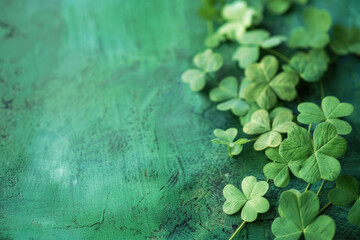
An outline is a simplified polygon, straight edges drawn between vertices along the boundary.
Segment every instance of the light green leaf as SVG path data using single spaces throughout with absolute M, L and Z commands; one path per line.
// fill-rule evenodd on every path
M 265 109 L 269 109 L 275 105 L 277 101 L 276 95 L 283 100 L 289 101 L 293 100 L 296 96 L 296 91 L 295 87 L 298 82 L 298 78 L 295 74 L 288 72 L 283 72 L 275 76 L 278 69 L 278 62 L 276 58 L 272 56 L 265 56 L 260 63 L 252 64 L 245 69 L 246 80 L 253 82 L 244 89 L 244 96 L 247 101 L 256 101 L 259 106 Z
M 217 109 L 221 111 L 233 110 L 232 111 L 233 113 L 238 116 L 242 116 L 246 114 L 249 109 L 249 107 L 248 103 L 241 99 L 240 98 L 240 90 L 238 84 L 238 80 L 234 77 L 225 77 L 220 83 L 218 88 L 215 88 L 210 91 L 210 99 L 213 101 L 217 102 L 227 100 L 227 101 L 217 105 Z
M 205 75 L 206 77 L 206 73 L 196 69 L 190 69 L 188 70 L 182 74 L 182 79 L 185 83 L 189 83 L 192 90 L 194 91 L 198 91 L 202 90 L 205 86 L 206 82 Z
M 229 21 L 231 22 L 226 22 L 226 23 L 219 27 L 217 32 L 221 37 L 223 39 L 228 39 L 234 41 L 238 41 L 243 35 L 246 31 L 246 27 L 240 22 L 234 21 Z
M 225 186 L 223 190 L 223 194 L 226 200 L 223 206 L 223 210 L 225 213 L 230 215 L 235 213 L 237 212 L 243 207 L 247 200 L 242 192 L 234 186 L 230 184 L 229 184 Z
M 240 44 L 249 45 L 259 46 L 264 41 L 270 37 L 270 33 L 268 31 L 261 29 L 255 29 L 257 30 L 252 30 L 247 32 L 243 35 L 239 41 Z
M 208 49 L 203 52 L 196 55 L 195 56 L 193 60 L 193 61 L 195 65 L 196 66 L 205 72 L 214 72 L 218 70 L 222 67 L 223 63 L 223 59 L 221 55 L 217 53 L 215 53 L 210 49 Z
M 241 213 L 241 217 L 244 221 L 249 222 L 255 221 L 257 217 L 258 213 L 265 213 L 269 208 L 269 202 L 263 196 L 268 190 L 269 185 L 265 181 L 261 181 L 257 182 L 256 177 L 250 176 L 243 179 L 242 184 L 241 183 L 244 194 L 238 189 L 232 185 L 226 185 L 223 192 L 226 199 L 226 201 L 223 206 L 223 209 L 226 214 L 233 214 L 237 212 L 244 206 Z
M 235 156 L 240 154 L 243 148 L 243 145 L 239 144 L 235 144 L 237 145 L 234 144 L 233 146 L 230 147 L 230 155 Z
M 292 118 L 292 114 L 288 111 L 278 112 L 275 117 L 273 121 L 272 128 L 270 126 L 270 119 L 269 114 L 266 110 L 262 109 L 253 113 L 251 117 L 251 121 L 245 124 L 243 128 L 243 132 L 247 134 L 262 134 L 256 141 L 254 144 L 254 149 L 258 151 L 262 150 L 268 147 L 278 147 L 282 140 L 281 133 L 286 133 L 292 127 L 293 123 L 291 122 Z
M 317 50 L 313 49 L 307 54 L 299 51 L 296 55 L 291 58 L 289 64 L 292 70 L 296 72 L 303 79 L 308 82 L 314 82 L 319 80 L 327 69 L 327 65 L 329 61 L 329 58 L 324 50 Z
M 235 52 L 232 58 L 233 60 L 238 61 L 239 67 L 241 68 L 245 68 L 249 66 L 250 64 L 254 63 L 258 60 L 259 56 L 259 47 L 255 46 L 240 46 Z
M 260 47 L 261 45 L 261 48 L 267 49 L 272 48 L 281 44 L 281 43 L 286 41 L 288 39 L 284 36 L 273 36 L 261 42 Z
M 305 48 L 309 47 L 316 48 L 323 48 L 330 42 L 330 38 L 327 32 L 330 28 L 332 23 L 331 16 L 329 12 L 325 10 L 320 10 L 313 7 L 307 7 L 303 13 L 303 20 L 306 28 L 300 27 L 294 30 L 290 38 L 288 43 L 289 47 L 296 48 L 296 47 Z
M 286 12 L 290 7 L 292 3 L 305 4 L 306 4 L 308 0 L 268 0 L 267 3 L 267 7 L 271 13 L 278 15 L 280 15 Z
M 345 135 L 350 133 L 352 129 L 350 124 L 336 118 L 350 116 L 354 109 L 352 105 L 348 103 L 341 103 L 337 98 L 330 96 L 323 98 L 321 105 L 321 109 L 316 105 L 312 103 L 302 103 L 298 105 L 298 109 L 300 113 L 297 118 L 300 123 L 307 124 L 315 124 L 324 121 L 328 122 L 332 124 L 336 127 L 338 134 Z
M 336 24 L 333 28 L 333 36 L 334 36 L 331 40 L 331 49 L 336 53 L 340 55 L 345 55 L 351 53 L 355 54 L 360 55 L 360 29 L 354 27 L 348 28 L 343 26 L 337 25 Z
M 336 187 L 329 192 L 328 195 L 329 201 L 331 201 L 334 205 L 339 206 L 346 206 L 351 203 L 355 201 L 359 198 L 359 188 L 357 180 L 353 177 L 348 175 L 342 175 L 337 179 L 336 183 Z
M 241 23 L 243 26 L 247 27 L 251 25 L 252 23 L 252 19 L 255 13 L 253 9 L 248 7 L 246 2 L 240 1 L 235 1 L 234 3 L 228 4 L 225 5 L 222 10 L 222 15 L 225 20 L 231 21 L 235 21 Z
M 293 189 L 282 193 L 280 197 L 279 211 L 280 217 L 275 219 L 271 228 L 276 240 L 298 240 L 303 232 L 306 240 L 329 239 L 333 239 L 335 232 L 335 222 L 329 217 L 325 215 L 317 217 L 319 210 L 319 201 L 315 193 L 311 191 L 301 193 Z
M 214 131 L 214 135 L 225 142 L 226 142 L 230 145 L 233 141 L 235 138 L 237 134 L 237 129 L 235 128 L 230 128 L 225 131 L 220 129 L 215 129 Z
M 248 113 L 241 117 L 240 118 L 240 122 L 243 127 L 246 123 L 247 123 L 251 121 L 251 117 L 254 112 L 260 109 L 260 108 L 257 104 L 253 102 L 254 103 L 249 103 L 249 107 L 250 106 Z

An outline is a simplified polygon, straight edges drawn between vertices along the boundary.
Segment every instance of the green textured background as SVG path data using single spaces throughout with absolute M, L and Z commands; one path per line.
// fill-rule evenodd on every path
M 227 216 L 222 213 L 222 189 L 227 182 L 239 185 L 242 178 L 252 174 L 263 180 L 262 167 L 267 160 L 262 153 L 256 153 L 248 145 L 237 159 L 228 159 L 224 148 L 210 143 L 213 128 L 240 127 L 238 120 L 228 113 L 218 112 L 205 94 L 192 93 L 180 80 L 181 72 L 190 67 L 192 56 L 203 49 L 202 40 L 206 35 L 206 23 L 196 16 L 199 0 L 122 0 L 90 1 L 0 0 L 0 231 L 0 239 L 227 239 L 241 221 L 239 216 Z M 351 174 L 360 180 L 360 150 L 359 145 L 360 59 L 349 55 L 332 66 L 325 78 L 325 93 L 355 104 L 355 113 L 347 119 L 353 126 L 353 133 L 347 137 L 350 150 L 342 159 L 343 173 Z M 255 223 L 248 224 L 239 234 L 238 239 L 272 239 L 271 222 L 277 215 L 276 204 L 281 190 L 272 185 L 267 196 L 272 204 L 271 211 L 261 215 Z M 310 4 L 331 10 L 335 23 L 360 26 L 360 0 L 317 0 Z M 337 230 L 335 239 L 356 239 L 360 234 L 360 230 L 346 221 L 347 208 L 331 207 L 324 212 L 336 220 Z M 297 7 L 296 12 L 283 17 L 269 17 L 264 24 L 287 36 L 290 28 L 299 24 L 301 8 Z M 317 85 L 302 89 L 302 99 L 319 100 Z M 307 184 L 294 180 L 289 186 L 303 189 Z M 233 68 L 236 64 L 227 59 L 225 69 Z M 322 193 L 322 203 L 326 203 L 326 194 Z M 327 183 L 325 193 L 333 184 Z M 319 184 L 313 184 L 312 189 L 317 190 Z

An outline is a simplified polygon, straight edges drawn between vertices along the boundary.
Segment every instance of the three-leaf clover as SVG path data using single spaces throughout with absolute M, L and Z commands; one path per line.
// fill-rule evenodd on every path
M 256 178 L 252 176 L 244 178 L 241 185 L 242 191 L 230 184 L 226 185 L 223 190 L 223 194 L 226 200 L 223 206 L 223 211 L 227 214 L 231 215 L 237 213 L 242 207 L 241 216 L 242 219 L 247 222 L 252 222 L 256 220 L 258 213 L 264 213 L 268 211 L 270 206 L 268 200 L 262 196 L 268 191 L 269 186 L 267 182 L 263 181 L 257 182 Z
M 275 147 L 279 146 L 282 140 L 282 137 L 280 133 L 286 133 L 294 124 L 292 121 L 293 117 L 292 113 L 288 111 L 280 111 L 274 116 L 271 127 L 270 122 L 270 117 L 268 111 L 264 110 L 265 109 L 260 109 L 253 113 L 251 117 L 251 121 L 245 124 L 243 128 L 243 132 L 250 135 L 257 134 L 261 134 L 254 144 L 254 149 L 258 151 L 263 150 L 268 147 Z
M 348 214 L 348 219 L 350 223 L 360 226 L 360 203 L 359 186 L 357 181 L 354 177 L 347 175 L 342 175 L 337 179 L 336 183 L 336 187 L 329 192 L 328 195 L 330 202 L 337 206 L 346 206 L 355 201 L 354 205 L 353 205 Z
M 279 148 L 268 148 L 265 152 L 266 156 L 274 162 L 268 163 L 266 164 L 263 169 L 264 175 L 269 179 L 275 180 L 274 181 L 275 186 L 282 188 L 287 186 L 289 182 L 290 178 L 290 176 L 289 169 L 296 177 L 300 177 L 299 176 L 300 163 L 297 161 L 290 161 L 282 156 L 279 152 Z
M 231 110 L 235 115 L 239 116 L 243 116 L 248 112 L 249 108 L 249 104 L 245 101 L 241 99 L 242 97 L 241 92 L 241 88 L 238 81 L 235 77 L 230 76 L 223 79 L 220 83 L 218 87 L 211 90 L 209 95 L 211 100 L 215 102 L 226 101 L 217 105 L 217 110 L 224 111 Z
M 267 3 L 267 7 L 271 13 L 278 15 L 280 15 L 286 12 L 290 7 L 292 3 L 296 3 L 301 4 L 303 5 L 307 3 L 308 0 L 268 0 Z
M 214 131 L 214 135 L 218 138 L 211 140 L 211 142 L 228 146 L 228 152 L 230 157 L 240 154 L 243 148 L 243 144 L 247 143 L 249 139 L 243 138 L 241 138 L 234 142 L 234 140 L 236 137 L 238 132 L 236 128 L 230 128 L 226 130 L 225 131 L 221 129 L 215 129 Z
M 325 51 L 313 49 L 308 54 L 306 53 L 300 52 L 293 56 L 290 60 L 289 65 L 283 66 L 284 69 L 287 70 L 296 72 L 301 78 L 308 82 L 314 82 L 319 80 L 323 75 L 327 69 L 328 65 L 329 59 Z
M 314 191 L 309 191 L 302 193 L 294 189 L 292 189 L 282 193 L 280 197 L 280 202 L 278 210 L 281 217 L 276 218 L 272 224 L 271 228 L 273 233 L 276 237 L 275 240 L 296 240 L 300 238 L 303 233 L 306 240 L 320 240 L 318 239 L 328 240 L 333 239 L 335 232 L 335 222 L 329 216 L 325 215 L 317 216 L 319 212 L 319 201 Z
M 307 47 L 316 48 L 323 48 L 329 43 L 330 39 L 328 32 L 331 26 L 332 21 L 331 16 L 329 12 L 325 10 L 320 10 L 313 7 L 309 7 L 304 10 L 303 16 L 303 20 L 306 27 L 299 27 L 295 29 L 292 33 L 290 38 L 288 42 L 288 46 L 292 48 L 309 48 Z
M 319 123 L 324 121 L 331 123 L 336 127 L 338 134 L 343 135 L 349 134 L 352 130 L 351 125 L 343 120 L 337 118 L 349 116 L 351 115 L 354 109 L 353 105 L 348 103 L 341 103 L 337 98 L 332 96 L 328 96 L 323 99 L 321 103 L 321 108 L 317 105 L 313 103 L 306 102 L 298 105 L 298 109 L 300 113 L 297 118 L 300 123 L 307 124 L 314 124 Z
M 247 27 L 252 25 L 253 18 L 255 14 L 255 10 L 247 6 L 247 3 L 242 1 L 236 1 L 232 3 L 225 5 L 222 10 L 222 16 L 227 22 L 218 29 L 217 34 L 221 35 L 230 40 L 235 40 L 240 39 L 245 32 Z
M 190 83 L 190 88 L 194 91 L 198 91 L 202 90 L 205 86 L 206 82 L 206 74 L 212 72 L 219 70 L 223 64 L 223 59 L 221 55 L 217 53 L 215 53 L 210 49 L 208 49 L 203 52 L 196 55 L 193 59 L 194 65 L 199 69 L 190 69 L 186 71 L 182 74 L 182 80 L 186 83 Z
M 296 86 L 299 80 L 298 76 L 291 72 L 282 72 L 276 75 L 278 68 L 278 60 L 274 57 L 269 55 L 262 58 L 261 62 L 252 64 L 246 68 L 245 73 L 246 79 L 252 83 L 244 89 L 244 96 L 247 101 L 256 101 L 261 108 L 268 109 L 272 108 L 276 104 L 277 100 L 277 96 L 281 99 L 286 101 L 290 101 L 294 99 L 297 94 L 295 86 Z
M 240 45 L 242 46 L 238 47 L 233 56 L 233 60 L 238 61 L 241 68 L 245 68 L 251 64 L 258 61 L 260 52 L 260 48 L 268 49 L 277 46 L 287 39 L 283 36 L 274 36 L 270 37 L 270 33 L 266 30 L 258 29 L 259 30 L 254 30 L 246 32 L 239 40 Z
M 345 55 L 350 53 L 354 53 L 355 54 L 360 55 L 360 29 L 354 27 L 350 28 L 347 28 L 343 26 L 337 25 L 333 27 L 333 34 L 334 38 L 332 38 L 331 43 L 331 49 L 336 53 L 340 55 Z
M 324 122 L 316 126 L 313 135 L 313 141 L 311 138 L 307 130 L 296 125 L 292 127 L 288 134 L 288 138 L 281 143 L 279 150 L 280 154 L 286 159 L 293 161 L 297 161 L 301 162 L 301 167 L 299 173 L 300 177 L 307 182 L 314 183 L 322 179 L 331 181 L 335 180 L 341 171 L 341 167 L 339 162 L 336 158 L 340 157 L 345 153 L 347 146 L 346 140 L 343 138 L 337 135 L 337 131 L 334 125 L 328 122 Z

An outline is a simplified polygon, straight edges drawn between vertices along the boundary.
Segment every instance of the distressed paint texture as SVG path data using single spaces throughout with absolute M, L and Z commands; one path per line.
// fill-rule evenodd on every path
M 202 40 L 206 35 L 206 24 L 195 15 L 200 2 L 193 0 L 155 0 L 149 1 L 131 0 L 81 1 L 0 0 L 0 19 L 0 214 L 0 239 L 227 239 L 241 221 L 239 215 L 227 216 L 222 213 L 222 188 L 228 183 L 238 185 L 245 176 L 254 175 L 263 180 L 262 167 L 267 160 L 262 153 L 256 153 L 248 145 L 239 157 L 230 160 L 226 156 L 226 149 L 210 143 L 213 128 L 240 127 L 238 120 L 229 113 L 218 112 L 205 94 L 192 93 L 180 80 L 181 72 L 190 67 L 193 54 L 203 49 Z M 360 179 L 359 119 L 360 79 L 359 57 L 345 57 L 325 76 L 326 94 L 332 94 L 355 105 L 355 113 L 347 119 L 353 126 L 353 133 L 347 137 L 350 151 L 341 160 L 344 172 Z M 246 225 L 238 239 L 273 239 L 270 226 L 277 213 L 276 206 L 281 190 L 271 185 L 268 197 L 272 206 L 270 212 L 260 215 L 258 222 Z M 311 1 L 313 5 L 329 9 L 333 14 L 335 23 L 360 26 L 360 3 L 356 1 Z M 346 222 L 347 208 L 331 207 L 325 212 L 335 218 L 337 226 L 336 239 L 353 239 L 360 234 L 360 230 Z M 282 18 L 269 17 L 265 24 L 280 33 L 288 34 L 289 29 L 299 24 L 300 15 L 300 11 Z M 303 99 L 318 100 L 318 91 L 316 85 L 303 90 Z M 305 183 L 293 179 L 289 187 L 304 189 Z M 228 60 L 226 68 L 233 68 L 235 64 Z M 328 182 L 325 186 L 325 192 L 334 185 Z M 326 194 L 321 194 L 322 204 L 326 202 Z M 313 184 L 312 189 L 317 190 L 320 184 Z

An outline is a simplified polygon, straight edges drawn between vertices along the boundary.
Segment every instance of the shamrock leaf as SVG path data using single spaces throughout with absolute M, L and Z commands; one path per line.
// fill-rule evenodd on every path
M 296 97 L 297 93 L 295 87 L 299 80 L 298 76 L 296 74 L 289 72 L 282 72 L 276 75 L 278 68 L 278 62 L 276 58 L 270 55 L 262 58 L 261 62 L 252 64 L 246 68 L 245 73 L 246 79 L 252 83 L 244 89 L 244 96 L 247 101 L 256 101 L 261 108 L 268 109 L 272 108 L 276 104 L 277 100 L 277 96 L 281 99 L 287 101 L 291 101 Z
M 241 185 L 243 192 L 234 186 L 230 184 L 226 185 L 223 190 L 223 194 L 226 200 L 223 206 L 223 211 L 227 214 L 231 215 L 237 213 L 242 207 L 241 217 L 244 221 L 248 222 L 252 222 L 256 220 L 258 213 L 264 213 L 268 211 L 270 206 L 268 200 L 262 197 L 268 190 L 269 186 L 265 181 L 261 181 L 257 182 L 256 178 L 252 176 L 244 178 Z
M 289 168 L 293 174 L 298 177 L 299 177 L 299 175 L 300 163 L 296 161 L 290 161 L 282 156 L 279 152 L 279 148 L 268 148 L 265 152 L 266 156 L 274 162 L 268 163 L 266 164 L 263 169 L 264 175 L 269 179 L 275 180 L 274 181 L 275 186 L 282 188 L 287 186 L 289 182 L 290 179 Z
M 316 124 L 323 121 L 332 123 L 336 127 L 338 134 L 343 135 L 349 134 L 352 130 L 351 124 L 337 118 L 343 117 L 350 116 L 354 109 L 352 104 L 346 103 L 341 103 L 337 98 L 332 96 L 328 96 L 323 99 L 321 104 L 321 108 L 315 104 L 306 102 L 298 105 L 298 109 L 300 113 L 297 118 L 300 123 L 307 124 Z
M 280 15 L 286 12 L 290 7 L 292 3 L 298 3 L 303 5 L 307 3 L 308 0 L 268 0 L 267 3 L 267 7 L 271 13 L 278 15 Z
M 252 25 L 253 18 L 255 14 L 255 10 L 247 6 L 247 3 L 242 1 L 236 1 L 232 3 L 225 5 L 222 10 L 222 16 L 227 22 L 220 27 L 217 32 L 219 35 L 223 36 L 227 39 L 231 40 L 235 40 L 240 39 L 245 32 L 247 27 Z
M 240 116 L 244 115 L 248 112 L 249 108 L 249 104 L 241 99 L 240 93 L 240 89 L 238 81 L 236 78 L 231 76 L 232 77 L 227 77 L 223 79 L 220 83 L 218 88 L 212 89 L 210 92 L 210 99 L 215 102 L 226 101 L 222 103 L 217 105 L 217 110 L 224 111 L 231 110 L 235 115 Z
M 254 112 L 261 109 L 255 102 L 250 102 L 252 103 L 248 103 L 249 105 L 250 106 L 248 111 L 244 116 L 240 117 L 240 122 L 243 127 L 246 123 L 251 121 L 251 117 Z
M 283 36 L 276 36 L 270 37 L 270 33 L 261 29 L 257 29 L 259 30 L 254 30 L 246 32 L 239 40 L 240 45 L 242 46 L 238 47 L 233 56 L 233 60 L 238 61 L 241 68 L 245 68 L 251 64 L 257 62 L 259 57 L 260 48 L 271 48 L 280 44 L 287 39 Z
M 182 75 L 182 79 L 185 83 L 189 83 L 190 84 L 190 88 L 194 91 L 198 91 L 202 90 L 205 86 L 206 82 L 206 74 L 212 72 L 214 72 L 220 69 L 223 64 L 223 59 L 221 55 L 217 53 L 215 53 L 210 49 L 208 49 L 203 52 L 196 55 L 193 59 L 194 65 L 199 69 L 190 69 L 183 73 Z
M 294 48 L 309 48 L 307 47 L 316 48 L 323 48 L 329 43 L 330 39 L 328 32 L 331 26 L 332 21 L 331 16 L 329 12 L 325 10 L 319 10 L 313 7 L 309 7 L 304 10 L 303 16 L 303 20 L 305 24 L 305 28 L 303 27 L 296 28 L 292 33 L 290 38 L 288 42 L 289 47 Z
M 214 143 L 226 145 L 228 146 L 228 150 L 230 157 L 240 154 L 243 148 L 243 144 L 247 143 L 249 139 L 243 138 L 241 138 L 234 142 L 234 140 L 236 137 L 238 132 L 236 128 L 230 128 L 225 131 L 220 129 L 215 129 L 214 131 L 214 135 L 218 138 L 211 140 Z
M 354 53 L 355 54 L 360 55 L 360 29 L 354 27 L 350 28 L 347 28 L 339 25 L 335 25 L 333 29 L 333 34 L 334 38 L 332 38 L 330 48 L 336 53 L 340 55 L 345 55 L 350 53 Z
M 336 158 L 340 157 L 345 153 L 347 146 L 346 140 L 343 138 L 337 135 L 337 131 L 334 125 L 327 122 L 325 122 L 318 125 L 315 129 L 313 136 L 313 142 L 310 136 L 306 129 L 295 125 L 288 133 L 288 138 L 284 140 L 280 146 L 279 151 L 283 157 L 292 161 L 302 161 L 299 173 L 300 177 L 307 182 L 314 183 L 322 179 L 332 181 L 336 179 L 340 172 L 341 168 L 340 164 Z
M 308 82 L 314 82 L 319 80 L 327 69 L 327 65 L 329 61 L 329 59 L 325 51 L 321 50 L 311 50 L 308 54 L 301 52 L 298 53 L 290 59 L 289 66 L 292 70 L 298 74 L 301 78 Z
M 315 193 L 311 191 L 301 193 L 295 189 L 291 189 L 282 193 L 280 197 L 280 202 L 278 210 L 281 217 L 276 218 L 272 224 L 271 228 L 273 233 L 276 237 L 275 240 L 296 240 L 300 238 L 303 233 L 306 240 L 325 239 L 323 240 L 333 239 L 335 232 L 335 223 L 329 216 L 323 215 L 317 217 L 319 210 L 319 201 Z
M 257 134 L 261 134 L 254 144 L 254 149 L 258 151 L 263 150 L 268 147 L 275 147 L 279 146 L 282 140 L 282 137 L 280 133 L 286 133 L 292 127 L 294 123 L 292 122 L 293 116 L 291 112 L 287 111 L 281 111 L 277 113 L 272 122 L 272 128 L 270 125 L 270 119 L 268 111 L 262 109 L 253 113 L 251 117 L 251 121 L 245 124 L 243 128 L 243 132 L 250 135 Z
M 330 202 L 337 206 L 345 206 L 355 201 L 354 205 L 350 210 L 348 215 L 348 219 L 350 223 L 360 226 L 360 203 L 359 186 L 357 181 L 354 177 L 347 175 L 342 175 L 337 179 L 336 183 L 336 187 L 329 192 L 328 195 Z

